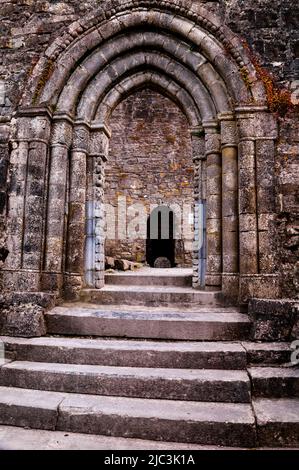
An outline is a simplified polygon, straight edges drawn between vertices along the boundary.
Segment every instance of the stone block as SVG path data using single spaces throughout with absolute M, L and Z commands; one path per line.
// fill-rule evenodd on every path
M 288 341 L 292 338 L 293 330 L 299 318 L 299 303 L 295 301 L 284 299 L 277 300 L 261 299 L 252 299 L 249 303 L 249 314 L 253 322 L 253 339 L 260 341 Z
M 46 335 L 46 325 L 44 317 L 44 308 L 38 305 L 29 303 L 27 304 L 12 304 L 8 305 L 4 303 L 0 317 L 0 329 L 1 335 L 23 337 L 37 337 Z
M 121 271 L 126 271 L 130 270 L 130 261 L 125 260 L 121 259 L 117 259 L 119 260 L 115 260 L 115 268 Z

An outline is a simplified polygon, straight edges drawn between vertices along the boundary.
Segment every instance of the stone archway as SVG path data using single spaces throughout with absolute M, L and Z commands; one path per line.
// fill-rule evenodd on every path
M 104 278 L 103 214 L 101 206 L 104 188 L 105 163 L 108 153 L 110 132 L 106 121 L 117 103 L 141 83 L 154 83 L 183 109 L 189 120 L 192 137 L 195 174 L 195 207 L 206 205 L 207 260 L 205 282 L 207 288 L 221 288 L 225 296 L 245 302 L 250 296 L 279 296 L 268 228 L 274 213 L 274 204 L 271 192 L 274 182 L 274 144 L 277 134 L 276 123 L 268 108 L 264 89 L 246 51 L 237 37 L 206 9 L 187 0 L 165 1 L 114 1 L 112 6 L 107 0 L 86 19 L 75 23 L 47 49 L 33 71 L 14 122 L 15 133 L 12 137 L 11 168 L 17 183 L 11 190 L 8 220 L 8 245 L 10 252 L 3 275 L 5 285 L 12 290 L 59 291 L 75 296 L 84 286 L 85 245 L 90 246 L 90 262 L 95 286 L 101 288 Z M 199 272 L 200 247 L 194 248 L 194 286 L 202 284 Z M 195 218 L 196 241 L 200 241 L 200 210 Z

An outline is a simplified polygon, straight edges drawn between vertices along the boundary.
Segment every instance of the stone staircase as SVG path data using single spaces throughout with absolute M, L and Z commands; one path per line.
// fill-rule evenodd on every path
M 88 291 L 81 293 L 84 303 L 66 304 L 50 311 L 46 314 L 48 337 L 29 339 L 3 337 L 8 360 L 0 369 L 0 425 L 106 436 L 136 443 L 136 439 L 143 439 L 145 448 L 153 448 L 153 441 L 168 442 L 170 448 L 183 448 L 187 445 L 248 448 L 259 447 L 294 447 L 299 445 L 299 370 L 283 366 L 290 361 L 290 346 L 285 343 L 272 343 L 262 344 L 250 342 L 251 324 L 247 316 L 234 309 L 221 308 L 217 293 L 209 292 L 191 291 L 188 279 L 158 276 L 154 279 L 131 274 L 122 278 L 118 275 L 107 275 L 107 285 L 103 291 Z M 157 294 L 152 302 L 150 294 L 153 290 Z M 184 304 L 189 297 L 191 300 L 187 308 Z M 165 298 L 159 307 L 154 305 Z

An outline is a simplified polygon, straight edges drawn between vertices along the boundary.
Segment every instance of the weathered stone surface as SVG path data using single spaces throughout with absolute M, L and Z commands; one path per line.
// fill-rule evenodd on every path
M 252 367 L 248 369 L 249 374 L 251 378 L 252 388 L 252 393 L 254 397 L 275 398 L 290 398 L 295 397 L 299 398 L 299 368 L 294 366 L 294 367 L 283 368 L 273 367 Z
M 138 434 L 144 438 L 150 437 L 160 441 L 162 434 L 165 440 L 172 441 L 175 432 L 176 438 L 185 442 L 201 442 L 206 444 L 211 443 L 220 430 L 221 438 L 218 434 L 218 441 L 226 445 L 234 443 L 237 435 L 243 436 L 247 444 L 252 445 L 254 441 L 253 430 L 253 418 L 247 405 L 215 404 L 211 407 L 206 403 L 187 403 L 167 401 L 161 401 L 145 402 L 141 400 L 135 401 L 131 399 L 120 398 L 116 400 L 108 397 L 102 398 L 90 397 L 86 403 L 86 397 L 78 395 L 66 400 L 61 408 L 61 412 L 57 428 L 71 431 L 75 429 L 79 430 L 84 426 L 85 432 L 92 433 L 95 428 L 109 434 L 118 435 L 122 434 L 123 427 L 127 428 L 127 437 L 136 435 L 138 422 Z M 93 416 L 87 413 L 87 408 L 92 409 L 94 410 Z M 177 422 L 184 422 L 184 426 L 179 426 Z M 113 411 L 114 418 L 110 415 Z M 76 408 L 76 416 L 73 414 Z M 81 413 L 77 414 L 80 408 Z M 167 416 L 171 416 L 170 420 Z
M 84 166 L 88 149 L 95 158 L 108 155 L 108 138 L 93 130 L 89 147 L 89 122 L 72 121 L 77 115 L 75 103 L 80 101 L 78 111 L 98 117 L 97 102 L 103 100 L 103 108 L 109 117 L 118 99 L 126 97 L 111 116 L 112 136 L 108 166 L 117 163 L 109 177 L 106 199 L 115 200 L 121 191 L 134 201 L 161 203 L 161 199 L 193 203 L 193 178 L 192 153 L 213 153 L 207 179 L 204 157 L 200 174 L 196 169 L 195 199 L 207 200 L 208 218 L 221 221 L 221 215 L 231 216 L 237 201 L 232 187 L 239 179 L 240 264 L 242 274 L 260 275 L 259 279 L 241 279 L 239 293 L 240 303 L 246 303 L 252 297 L 272 296 L 266 275 L 278 272 L 273 297 L 298 297 L 299 288 L 298 279 L 298 121 L 289 104 L 298 102 L 296 0 L 243 2 L 239 0 L 210 2 L 156 2 L 153 10 L 151 2 L 142 3 L 142 10 L 131 12 L 140 2 L 103 4 L 90 0 L 81 5 L 71 2 L 46 2 L 5 3 L 1 11 L 2 36 L 0 43 L 1 62 L 0 105 L 0 251 L 0 267 L 7 268 L 0 280 L 10 290 L 40 290 L 40 270 L 44 265 L 48 272 L 44 276 L 56 281 L 42 284 L 42 288 L 59 286 L 67 295 L 80 289 L 80 281 L 74 286 L 59 280 L 75 274 L 83 279 L 84 265 L 84 190 L 76 191 L 74 187 L 86 188 Z M 236 230 L 229 230 L 224 223 L 218 232 L 208 233 L 208 269 L 207 284 L 220 288 L 222 272 L 236 271 L 238 256 L 230 257 L 226 251 L 236 246 Z M 130 251 L 133 260 L 144 261 L 145 237 L 135 238 L 131 243 L 125 233 L 120 242 L 111 239 L 105 249 L 117 251 L 120 258 Z M 228 177 L 225 166 L 221 169 L 221 133 L 224 161 L 232 151 L 225 146 L 240 146 L 239 167 Z M 103 287 L 104 247 L 101 235 L 97 242 L 95 288 Z M 176 257 L 180 265 L 191 264 L 192 252 L 184 237 L 176 246 Z M 96 163 L 95 168 L 96 200 L 103 200 L 104 178 Z M 188 119 L 206 144 L 206 149 L 197 145 L 192 151 Z M 269 71 L 275 83 L 286 88 L 280 93 L 275 87 L 266 104 L 263 82 L 270 83 Z M 142 71 L 134 75 L 134 96 L 128 96 L 133 89 L 123 87 L 123 73 L 129 81 L 134 68 L 142 65 Z M 67 147 L 82 154 L 80 169 L 70 157 L 71 179 L 66 165 L 69 157 Z M 156 82 L 149 80 L 152 89 L 141 89 L 147 82 L 138 82 L 142 73 L 150 74 L 155 67 Z M 278 129 L 275 116 L 259 105 L 265 105 L 282 116 Z M 274 215 L 270 227 L 261 222 L 265 215 Z M 134 53 L 126 54 L 134 34 Z M 51 158 L 46 149 L 51 133 Z M 45 201 L 48 179 L 50 183 L 49 200 Z M 165 72 L 176 81 L 176 85 L 163 76 Z M 30 104 L 30 108 L 20 109 L 21 103 Z M 121 34 L 129 28 L 130 39 Z M 196 277 L 199 269 L 194 256 Z M 81 203 L 81 210 L 75 207 L 76 201 Z M 114 16 L 124 9 L 127 14 Z M 240 136 L 250 140 L 240 143 Z M 112 34 L 115 42 L 108 42 Z
M 215 402 L 246 403 L 250 402 L 250 383 L 247 373 L 242 371 L 172 369 L 121 367 L 46 363 L 22 362 L 14 361 L 13 363 L 2 366 L 0 373 L 0 386 L 11 386 L 20 388 L 27 387 L 34 389 L 74 393 L 82 393 L 106 396 L 135 397 L 141 398 Z
M 147 367 L 189 369 L 215 369 L 242 370 L 246 368 L 246 353 L 243 346 L 237 343 L 217 342 L 173 342 L 125 340 L 76 338 L 56 337 L 48 337 L 28 339 L 5 337 L 0 337 L 5 346 L 5 351 L 17 360 L 33 362 L 48 362 L 72 364 L 82 364 L 127 367 Z M 290 350 L 288 346 L 288 361 Z
M 0 331 L 2 335 L 28 337 L 42 336 L 46 334 L 46 327 L 44 317 L 44 309 L 40 306 L 33 304 L 20 304 L 18 305 L 14 304 L 1 309 L 0 320 Z
M 216 308 L 207 313 L 207 306 L 199 313 L 193 311 L 184 313 L 176 309 L 165 311 L 145 307 L 137 309 L 133 307 L 114 307 L 112 310 L 106 306 L 98 306 L 94 309 L 86 305 L 71 308 L 59 307 L 47 313 L 46 312 L 47 330 L 49 334 L 63 334 L 85 336 L 106 336 L 129 338 L 146 338 L 176 340 L 225 341 L 247 339 L 250 332 L 251 326 L 247 316 L 228 309 Z
M 256 365 L 265 365 L 286 364 L 290 363 L 291 355 L 292 351 L 289 343 L 285 342 L 275 343 L 248 342 L 242 343 L 246 351 L 248 363 Z
M 101 450 L 105 451 L 110 450 L 151 450 L 165 450 L 172 451 L 183 450 L 187 451 L 198 450 L 218 450 L 219 446 L 203 446 L 194 444 L 182 443 L 167 443 L 147 440 L 109 437 L 110 436 L 89 435 L 77 433 L 67 433 L 59 431 L 54 431 L 27 429 L 18 428 L 10 426 L 0 426 L 0 432 L 1 450 L 83 450 Z
M 12 426 L 29 427 L 37 429 L 55 430 L 57 419 L 57 410 L 60 403 L 65 395 L 59 393 L 43 392 L 41 395 L 41 392 L 35 390 L 19 389 L 14 389 L 10 387 L 0 387 L 0 423 Z
M 273 444 L 277 447 L 292 447 L 297 448 L 299 444 L 298 435 L 299 437 L 299 425 L 298 421 L 299 407 L 299 399 L 258 399 L 253 402 L 254 411 L 257 418 L 257 430 L 258 440 L 261 446 L 272 446 Z

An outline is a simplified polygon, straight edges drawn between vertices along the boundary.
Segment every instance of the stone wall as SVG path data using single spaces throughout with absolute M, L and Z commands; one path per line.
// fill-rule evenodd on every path
M 6 194 L 8 162 L 8 123 L 18 104 L 28 78 L 41 54 L 55 38 L 59 37 L 68 25 L 79 18 L 83 17 L 99 5 L 100 0 L 87 0 L 81 3 L 76 0 L 54 1 L 15 0 L 11 1 L 1 1 L 0 16 L 1 31 L 0 44 L 0 232 L 0 268 L 5 258 L 5 234 Z M 253 55 L 265 70 L 271 73 L 275 83 L 291 91 L 293 103 L 298 102 L 299 36 L 299 6 L 297 0 L 233 0 L 205 1 L 195 0 L 194 3 L 202 3 L 222 18 L 224 23 L 244 39 L 252 51 Z M 274 226 L 278 250 L 277 258 L 281 268 L 283 295 L 291 297 L 298 296 L 298 283 L 295 279 L 299 269 L 298 252 L 299 241 L 298 202 L 298 162 L 299 150 L 297 116 L 289 113 L 287 117 L 280 119 L 280 132 L 276 154 L 276 168 L 277 182 L 275 195 L 277 216 Z
M 156 205 L 179 205 L 183 217 L 183 208 L 185 204 L 185 212 L 192 213 L 193 199 L 193 170 L 191 140 L 188 123 L 185 117 L 178 107 L 167 98 L 154 91 L 147 89 L 136 93 L 121 103 L 114 111 L 110 121 L 112 136 L 110 143 L 109 157 L 106 169 L 106 183 L 105 202 L 117 208 L 119 197 L 125 197 L 128 206 L 140 203 L 145 207 L 148 215 L 150 214 L 150 207 Z M 108 256 L 124 258 L 134 261 L 145 262 L 145 238 L 137 238 L 132 240 L 106 240 L 106 252 Z M 176 245 L 176 263 L 183 266 L 192 264 L 192 231 L 190 226 L 191 240 L 177 240 Z M 127 227 L 135 216 L 135 211 L 127 221 Z M 186 211 L 189 205 L 190 211 Z

